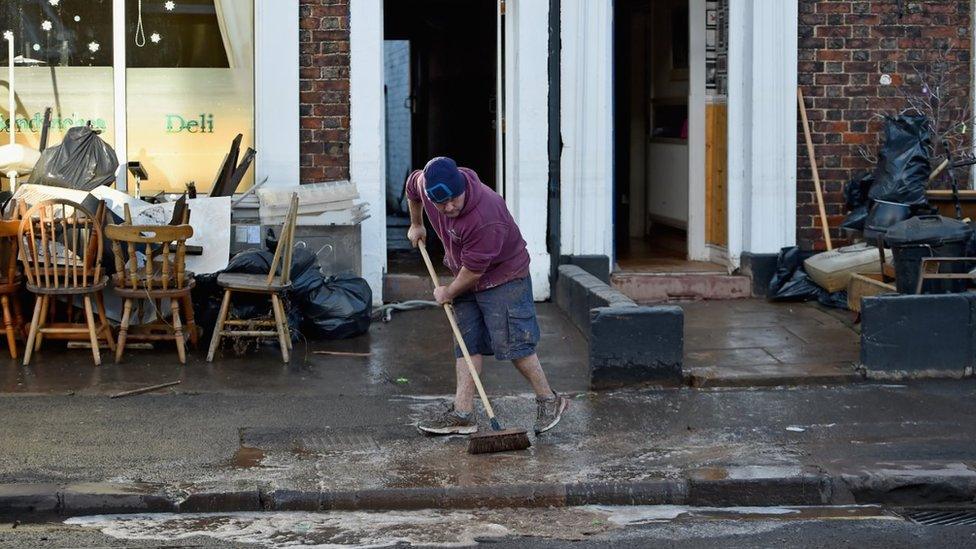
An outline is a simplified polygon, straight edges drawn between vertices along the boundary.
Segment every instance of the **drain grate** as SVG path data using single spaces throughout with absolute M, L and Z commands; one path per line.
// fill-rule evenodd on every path
M 976 510 L 958 510 L 919 510 L 902 513 L 908 519 L 916 523 L 926 525 L 976 525 Z

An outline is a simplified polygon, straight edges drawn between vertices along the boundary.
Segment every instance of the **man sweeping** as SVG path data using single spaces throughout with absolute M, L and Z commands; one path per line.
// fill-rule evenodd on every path
M 433 295 L 439 305 L 452 301 L 459 327 L 475 368 L 480 374 L 483 355 L 494 355 L 497 360 L 511 360 L 515 367 L 530 383 L 536 395 L 537 413 L 534 429 L 538 435 L 555 427 L 570 403 L 551 389 L 536 352 L 540 332 L 535 312 L 529 268 L 530 258 L 523 238 L 502 197 L 481 182 L 474 170 L 457 166 L 451 158 L 437 157 L 429 161 L 423 170 L 414 171 L 405 182 L 411 220 L 408 237 L 414 247 L 427 238 L 422 216 L 425 211 L 445 249 L 444 263 L 455 276 L 449 285 L 436 287 Z M 420 431 L 430 435 L 471 434 L 478 430 L 473 411 L 475 385 L 460 350 L 456 345 L 456 392 L 453 404 L 445 412 L 417 425 Z

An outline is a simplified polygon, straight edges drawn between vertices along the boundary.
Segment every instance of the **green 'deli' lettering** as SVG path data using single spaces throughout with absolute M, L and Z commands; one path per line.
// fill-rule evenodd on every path
M 166 133 L 189 133 L 193 134 L 200 133 L 213 133 L 214 129 L 214 115 L 210 113 L 201 113 L 198 117 L 190 118 L 186 118 L 178 114 L 166 114 Z

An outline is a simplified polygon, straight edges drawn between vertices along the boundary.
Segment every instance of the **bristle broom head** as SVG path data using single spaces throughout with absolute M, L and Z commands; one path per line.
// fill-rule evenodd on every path
M 526 430 L 510 429 L 509 430 L 481 432 L 470 435 L 469 439 L 468 454 L 477 454 L 525 450 L 531 446 Z

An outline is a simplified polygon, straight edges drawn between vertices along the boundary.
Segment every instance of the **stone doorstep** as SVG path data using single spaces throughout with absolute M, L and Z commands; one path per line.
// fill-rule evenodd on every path
M 188 512 L 376 510 L 403 510 L 433 508 L 454 509 L 490 507 L 558 507 L 588 505 L 655 505 L 728 506 L 885 504 L 922 505 L 971 501 L 976 497 L 976 471 L 962 463 L 921 463 L 909 462 L 840 470 L 829 474 L 816 467 L 788 465 L 757 465 L 701 468 L 687 471 L 684 478 L 664 478 L 634 481 L 602 481 L 571 483 L 395 488 L 376 488 L 348 491 L 313 491 L 241 489 L 174 495 L 158 486 L 149 494 L 145 486 L 103 483 L 85 483 L 66 485 L 42 484 L 0 484 L 0 515 L 21 520 L 42 520 L 59 517 L 109 513 Z
M 611 276 L 612 285 L 630 298 L 640 303 L 658 302 L 679 299 L 736 299 L 752 297 L 752 280 L 747 276 L 718 273 L 618 273 Z

